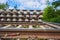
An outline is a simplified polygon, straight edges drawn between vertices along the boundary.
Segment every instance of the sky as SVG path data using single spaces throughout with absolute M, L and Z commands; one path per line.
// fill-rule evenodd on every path
M 47 6 L 46 1 L 47 0 L 0 0 L 0 3 L 6 3 L 6 1 L 9 6 L 9 9 L 14 9 L 15 5 L 16 7 L 16 9 L 20 9 L 29 10 L 42 10 Z M 51 2 L 54 0 L 49 0 Z

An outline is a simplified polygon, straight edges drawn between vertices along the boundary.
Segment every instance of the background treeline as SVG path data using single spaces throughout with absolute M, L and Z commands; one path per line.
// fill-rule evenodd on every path
M 49 5 L 44 9 L 43 18 L 44 21 L 53 22 L 55 22 L 60 23 L 60 0 L 53 2 L 51 7 L 50 5 L 49 7 Z

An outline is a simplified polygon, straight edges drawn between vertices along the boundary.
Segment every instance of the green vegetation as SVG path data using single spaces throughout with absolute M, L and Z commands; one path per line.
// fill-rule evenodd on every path
M 60 0 L 53 2 L 52 4 L 55 8 L 59 6 L 60 6 Z
M 43 15 L 43 19 L 47 21 L 50 21 L 50 19 L 55 17 L 55 12 L 53 8 L 54 7 L 48 6 L 49 7 L 45 8 Z
M 60 0 L 58 3 L 58 1 L 56 2 L 51 3 L 54 4 L 52 6 L 48 6 L 44 9 L 43 18 L 44 21 L 53 22 L 55 22 L 60 23 L 60 10 L 57 10 L 56 7 L 60 6 L 60 2 L 59 4 Z
M 3 9 L 7 7 L 7 5 L 5 4 L 0 4 L 0 9 Z

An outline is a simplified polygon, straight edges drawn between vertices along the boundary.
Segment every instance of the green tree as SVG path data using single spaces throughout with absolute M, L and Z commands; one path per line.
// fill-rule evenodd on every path
M 60 23 L 60 10 L 55 9 L 59 6 L 60 6 L 60 0 L 53 2 L 51 7 L 50 5 L 49 7 L 49 5 L 44 9 L 43 18 L 44 21 L 53 22 L 55 22 Z
M 7 5 L 5 4 L 0 4 L 0 9 L 3 9 L 7 7 Z
M 60 6 L 60 0 L 53 2 L 52 4 L 55 8 L 59 6 Z
M 52 6 L 49 6 L 45 8 L 44 11 L 43 15 L 43 19 L 47 21 L 50 21 L 50 19 L 56 17 L 55 15 L 55 11 Z

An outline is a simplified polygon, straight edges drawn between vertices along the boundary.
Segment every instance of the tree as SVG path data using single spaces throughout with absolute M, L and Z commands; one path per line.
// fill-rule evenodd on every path
M 55 9 L 59 6 L 60 6 L 60 0 L 58 1 L 56 1 L 52 3 L 52 6 L 47 5 L 49 6 L 45 8 L 43 15 L 43 19 L 44 21 L 53 22 L 60 23 L 60 10 Z
M 0 4 L 0 9 L 3 9 L 7 7 L 7 5 L 5 4 Z
M 49 6 L 45 8 L 44 11 L 43 15 L 43 19 L 47 21 L 50 21 L 50 19 L 55 17 L 55 11 L 52 6 Z
M 53 2 L 52 4 L 55 8 L 59 6 L 60 6 L 60 0 Z

